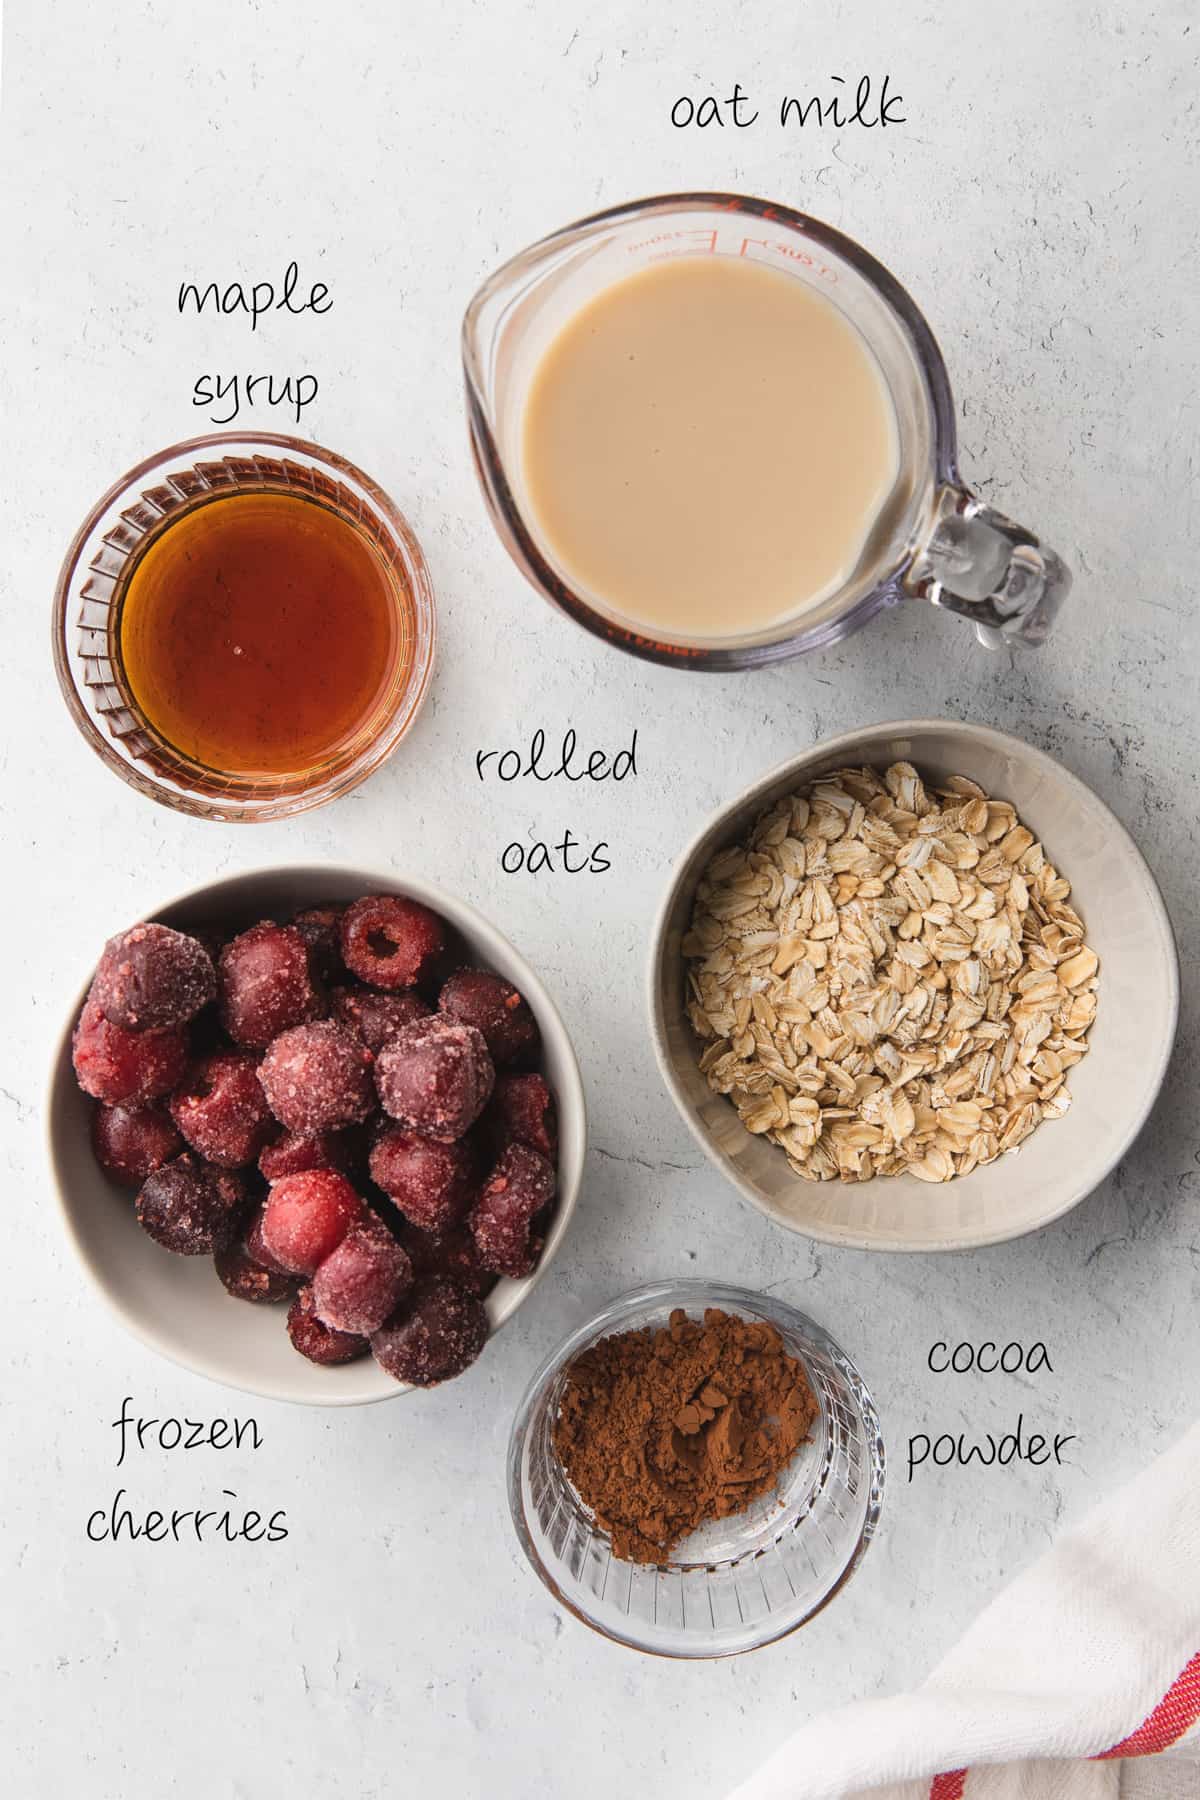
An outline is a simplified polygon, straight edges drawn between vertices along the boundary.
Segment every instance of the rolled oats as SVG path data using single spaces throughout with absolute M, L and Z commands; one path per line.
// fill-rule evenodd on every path
M 944 1182 L 1016 1149 L 1044 1119 L 1062 1117 L 1071 1102 L 1065 1074 L 1084 1056 L 1096 1006 L 1099 963 L 1069 902 L 1070 888 L 1013 809 L 961 776 L 929 791 L 912 765 L 900 761 L 883 772 L 845 768 L 765 810 L 742 845 L 720 850 L 701 877 L 683 951 L 687 966 L 688 1016 L 703 1045 L 700 1066 L 714 1092 L 729 1096 L 747 1129 L 780 1145 L 796 1173 L 808 1179 L 862 1181 L 878 1174 L 907 1173 L 928 1182 Z

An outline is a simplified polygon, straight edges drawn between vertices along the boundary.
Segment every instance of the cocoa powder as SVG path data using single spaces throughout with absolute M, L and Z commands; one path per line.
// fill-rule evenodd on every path
M 771 1488 L 808 1434 L 819 1410 L 802 1364 L 786 1353 L 780 1333 L 767 1322 L 750 1322 L 715 1308 L 706 1310 L 702 1324 L 677 1308 L 665 1328 L 642 1328 L 603 1339 L 571 1363 L 552 1439 L 565 1473 L 622 1560 L 645 1563 L 661 1562 L 681 1540 L 705 1522 L 738 1513 Z

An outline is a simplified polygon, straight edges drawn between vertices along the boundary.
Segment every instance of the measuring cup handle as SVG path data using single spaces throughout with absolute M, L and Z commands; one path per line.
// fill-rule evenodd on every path
M 930 602 L 974 621 L 979 641 L 994 649 L 1009 640 L 1037 646 L 1044 641 L 1071 586 L 1071 573 L 1058 555 L 1039 542 L 1038 538 L 961 487 L 947 487 L 941 492 L 932 530 L 911 566 L 907 586 Z

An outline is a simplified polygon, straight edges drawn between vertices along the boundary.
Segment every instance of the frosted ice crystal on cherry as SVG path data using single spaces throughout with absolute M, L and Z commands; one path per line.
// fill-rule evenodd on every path
M 272 1113 L 291 1131 L 314 1134 L 365 1121 L 376 1105 L 370 1053 L 354 1034 L 333 1020 L 325 1020 L 285 1030 L 268 1048 L 259 1069 L 259 1079 Z
M 159 1105 L 134 1106 L 98 1104 L 92 1122 L 92 1145 L 97 1162 L 111 1178 L 124 1185 L 136 1188 L 153 1172 L 183 1150 L 183 1141 L 168 1113 Z
M 467 967 L 450 976 L 441 989 L 438 999 L 438 1010 L 458 1022 L 474 1026 L 483 1036 L 493 1061 L 499 1068 L 533 1057 L 540 1045 L 540 1036 L 534 1015 L 519 991 L 507 980 L 493 972 Z
M 270 1254 L 284 1269 L 311 1277 L 325 1257 L 335 1249 L 350 1228 L 364 1218 L 365 1204 L 346 1177 L 333 1170 L 314 1170 L 286 1177 L 270 1188 L 262 1228 L 262 1241 Z
M 356 977 L 372 986 L 389 990 L 413 988 L 429 977 L 444 947 L 444 926 L 439 916 L 417 901 L 395 895 L 365 896 L 349 906 L 341 921 L 341 945 L 344 964 Z
M 397 1031 L 417 1019 L 428 1016 L 431 1010 L 417 994 L 411 991 L 379 992 L 363 987 L 341 987 L 331 994 L 331 1008 L 333 1016 L 348 1029 L 354 1032 L 370 1051 L 377 1054 Z
M 552 1161 L 556 1158 L 558 1140 L 555 1102 L 548 1085 L 539 1074 L 506 1074 L 499 1076 L 483 1125 L 498 1154 L 514 1142 L 522 1143 Z
M 258 1160 L 259 1173 L 269 1182 L 275 1182 L 286 1176 L 321 1168 L 330 1168 L 348 1172 L 352 1158 L 352 1147 L 344 1132 L 323 1131 L 318 1133 L 287 1132 L 264 1148 Z
M 483 1266 L 471 1231 L 464 1225 L 436 1235 L 407 1224 L 402 1228 L 401 1239 L 418 1279 L 433 1275 L 446 1276 L 481 1300 L 495 1287 L 500 1276 Z
M 441 1234 L 462 1221 L 477 1192 L 479 1183 L 475 1155 L 466 1141 L 443 1143 L 396 1126 L 381 1133 L 370 1153 L 370 1178 L 392 1199 L 410 1222 L 424 1230 Z
M 319 979 L 326 982 L 334 981 L 343 971 L 340 942 L 341 919 L 347 907 L 341 903 L 328 903 L 307 909 L 295 915 L 291 923 L 304 941 L 309 952 L 310 966 Z
M 404 1249 L 380 1221 L 370 1220 L 352 1228 L 317 1268 L 312 1283 L 314 1311 L 325 1325 L 341 1331 L 368 1335 L 383 1325 L 413 1281 L 412 1265 Z
M 218 994 L 221 1023 L 228 1036 L 243 1047 L 264 1049 L 283 1031 L 323 1015 L 326 1009 L 313 976 L 307 945 L 297 928 L 264 921 L 235 937 L 221 952 L 218 967 Z
M 481 1113 L 491 1095 L 495 1072 L 483 1037 L 474 1026 L 455 1023 L 438 1014 L 405 1027 L 388 1041 L 376 1060 L 376 1083 L 384 1111 L 413 1130 L 449 1143 L 464 1135 Z
M 395 1316 L 371 1336 L 371 1348 L 380 1366 L 397 1380 L 418 1387 L 430 1387 L 461 1374 L 478 1356 L 488 1336 L 488 1319 L 481 1301 L 450 1279 L 438 1276 L 424 1280 L 400 1306 Z
M 74 1032 L 72 1046 L 73 1065 L 79 1086 L 92 1097 L 113 1104 L 136 1104 L 155 1099 L 169 1092 L 181 1080 L 187 1064 L 188 1048 L 185 1031 L 178 1028 L 132 1033 L 107 1021 L 93 996 L 89 995 Z
M 339 1365 L 361 1358 L 369 1353 L 370 1345 L 366 1337 L 339 1331 L 325 1325 L 316 1315 L 311 1286 L 305 1286 L 299 1291 L 287 1315 L 287 1330 L 293 1347 L 310 1361 L 325 1366 Z
M 92 993 L 108 1022 L 132 1032 L 163 1029 L 184 1024 L 216 995 L 216 977 L 210 953 L 198 939 L 155 922 L 138 923 L 108 941 L 98 965 Z
M 136 1203 L 137 1221 L 161 1247 L 181 1255 L 211 1254 L 233 1240 L 246 1203 L 246 1187 L 235 1174 L 207 1166 L 187 1151 L 151 1174 L 141 1188 Z
M 530 1274 L 537 1263 L 543 1240 L 533 1221 L 554 1199 L 556 1182 L 553 1164 L 527 1146 L 513 1143 L 501 1156 L 470 1214 L 468 1222 L 483 1264 L 498 1273 L 516 1279 Z
M 258 1059 L 252 1054 L 227 1050 L 203 1056 L 194 1063 L 185 1081 L 173 1092 L 168 1103 L 173 1121 L 191 1148 L 207 1160 L 222 1167 L 235 1168 L 254 1162 L 278 1129 L 268 1107 L 258 1077 Z
M 252 1251 L 249 1230 L 226 1246 L 218 1249 L 214 1255 L 215 1270 L 224 1287 L 231 1297 L 255 1304 L 274 1304 L 294 1295 L 297 1279 L 271 1263 L 263 1261 Z

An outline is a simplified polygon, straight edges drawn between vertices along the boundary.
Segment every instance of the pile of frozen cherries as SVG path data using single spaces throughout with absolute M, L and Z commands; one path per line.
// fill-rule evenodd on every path
M 140 923 L 107 943 L 75 1031 L 72 1056 L 79 1086 L 98 1102 L 91 1131 L 95 1156 L 110 1178 L 137 1190 L 136 1218 L 158 1245 L 182 1255 L 210 1255 L 229 1294 L 254 1303 L 291 1300 L 286 1324 L 294 1349 L 318 1364 L 338 1364 L 369 1353 L 398 1381 L 427 1387 L 461 1373 L 480 1353 L 489 1331 L 483 1300 L 499 1276 L 524 1277 L 536 1267 L 556 1189 L 555 1100 L 537 1068 L 541 1041 L 533 1012 L 512 984 L 489 970 L 460 965 L 445 921 L 412 898 L 376 895 L 301 911 L 288 924 L 265 920 L 231 937 L 217 929 L 190 935 L 158 923 Z

